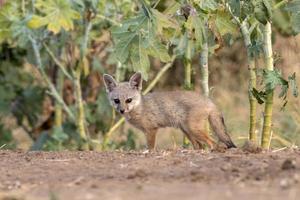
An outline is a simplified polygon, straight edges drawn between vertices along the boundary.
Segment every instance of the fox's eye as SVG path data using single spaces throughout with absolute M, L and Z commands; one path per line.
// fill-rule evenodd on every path
M 128 103 L 132 102 L 132 98 L 128 98 L 128 100 L 127 98 L 125 102 Z
M 114 102 L 117 104 L 121 103 L 120 102 L 120 100 L 118 99 L 114 99 Z

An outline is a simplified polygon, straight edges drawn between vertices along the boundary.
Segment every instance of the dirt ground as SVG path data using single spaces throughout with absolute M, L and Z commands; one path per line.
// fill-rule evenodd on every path
M 300 149 L 291 149 L 254 154 L 248 153 L 236 149 L 223 152 L 211 152 L 187 150 L 172 150 L 152 152 L 142 151 L 120 152 L 42 152 L 0 151 L 0 200 L 65 200 L 69 199 L 80 200 L 106 199 L 119 200 L 136 199 L 140 200 L 153 199 L 157 200 L 162 199 L 179 200 L 186 199 L 241 199 L 246 200 L 256 198 L 256 200 L 265 199 L 278 199 L 293 200 L 300 199 Z

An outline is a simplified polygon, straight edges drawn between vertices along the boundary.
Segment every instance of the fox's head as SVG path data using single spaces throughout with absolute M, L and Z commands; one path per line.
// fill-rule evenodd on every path
M 121 114 L 128 113 L 134 109 L 140 103 L 141 99 L 142 82 L 142 78 L 141 73 L 138 72 L 133 75 L 132 76 L 128 82 L 122 82 L 118 83 L 111 75 L 105 74 L 103 75 L 103 79 L 105 84 L 107 93 L 112 106 Z

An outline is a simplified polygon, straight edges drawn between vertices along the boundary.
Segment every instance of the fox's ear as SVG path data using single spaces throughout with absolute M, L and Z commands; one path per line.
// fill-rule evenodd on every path
M 142 76 L 140 72 L 138 72 L 133 75 L 131 77 L 129 81 L 129 83 L 131 87 L 140 91 L 142 90 Z
M 103 81 L 104 81 L 107 92 L 111 92 L 117 85 L 117 83 L 114 78 L 110 75 L 106 74 L 104 74 L 103 77 Z

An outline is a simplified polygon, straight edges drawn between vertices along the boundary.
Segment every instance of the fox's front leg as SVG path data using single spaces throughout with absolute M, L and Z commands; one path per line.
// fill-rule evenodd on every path
M 155 147 L 155 143 L 156 139 L 157 129 L 151 129 L 153 130 L 148 130 L 145 132 L 147 143 L 147 145 L 148 149 L 153 150 Z

